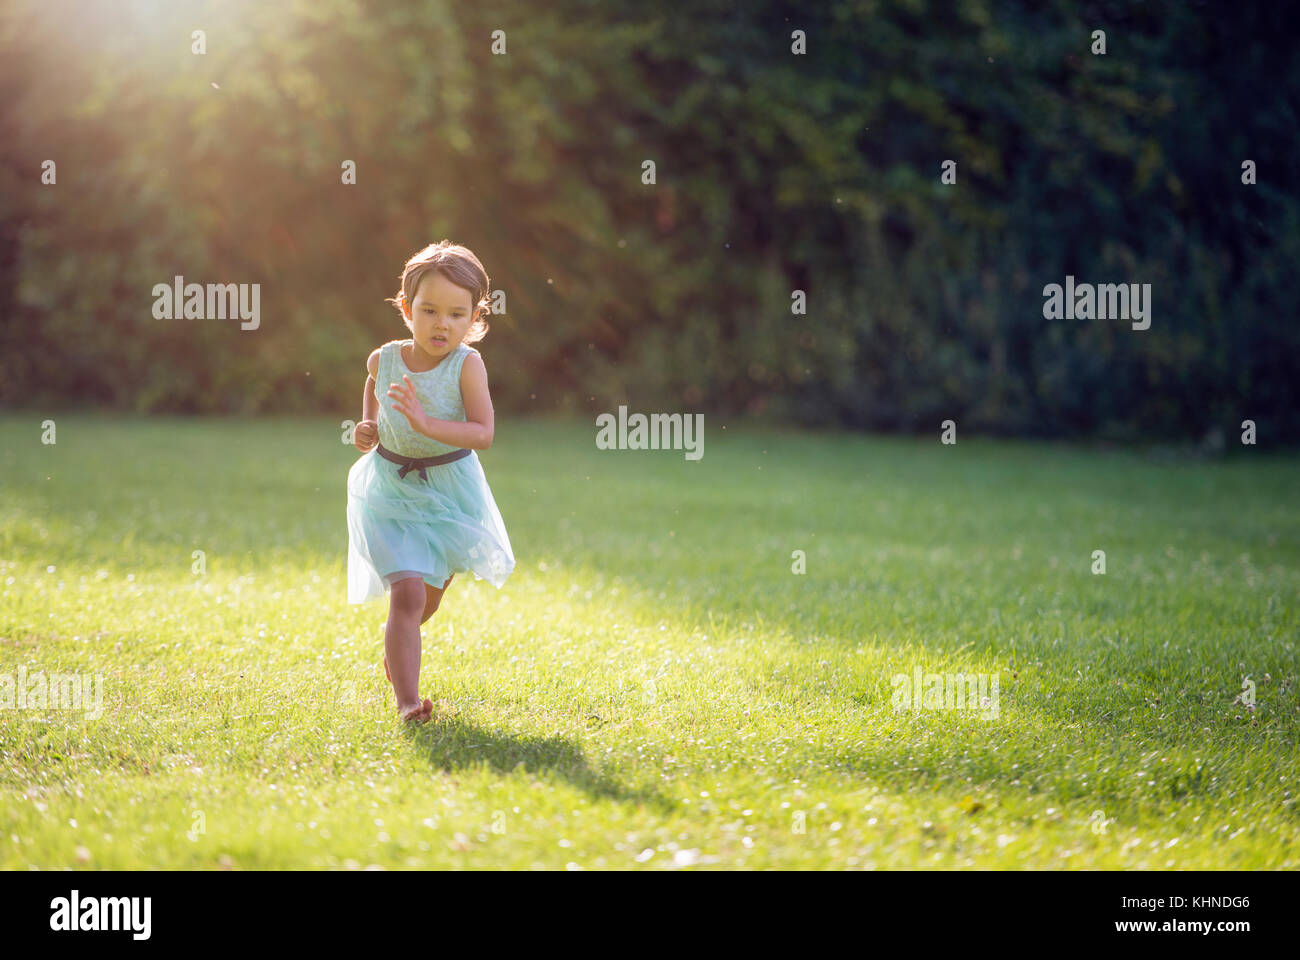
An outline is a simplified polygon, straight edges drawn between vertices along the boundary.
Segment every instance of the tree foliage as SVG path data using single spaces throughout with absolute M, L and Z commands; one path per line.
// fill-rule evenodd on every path
M 405 331 L 388 303 L 406 255 L 446 235 L 475 249 L 508 304 L 481 345 L 502 411 L 697 410 L 768 413 L 802 423 L 929 432 L 950 417 L 969 429 L 1016 434 L 1199 438 L 1256 419 L 1262 442 L 1300 439 L 1293 363 L 1300 354 L 1289 273 L 1300 257 L 1295 132 L 1300 84 L 1285 5 L 934 2 L 700 3 L 656 9 L 624 0 L 530 4 L 316 0 L 280 4 L 16 1 L 0 12 L 0 403 L 186 412 L 357 412 L 367 352 Z M 262 324 L 254 332 L 227 320 L 155 320 L 152 287 L 179 274 L 189 282 L 260 283 Z M 1044 320 L 1043 287 L 1072 275 L 1081 282 L 1152 284 L 1151 329 L 1134 332 L 1124 320 Z M 808 314 L 791 313 L 792 291 L 806 291 Z M 43 161 L 57 162 L 57 184 L 41 184 Z M 956 184 L 940 183 L 943 161 L 956 160 Z M 341 183 L 343 161 L 356 162 L 356 185 Z M 192 53 L 192 31 L 205 30 L 206 54 Z M 1246 159 L 1256 164 L 1258 183 L 1241 183 Z M 1106 32 L 1106 54 L 1091 53 L 1096 29 Z M 492 53 L 495 30 L 505 31 L 506 55 Z M 806 35 L 807 53 L 792 53 L 794 30 Z M 644 161 L 655 161 L 656 183 L 642 183 Z

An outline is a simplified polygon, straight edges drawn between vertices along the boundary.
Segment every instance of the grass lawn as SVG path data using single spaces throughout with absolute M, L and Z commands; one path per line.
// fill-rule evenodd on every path
M 434 723 L 405 729 L 380 664 L 386 601 L 346 605 L 345 475 L 357 452 L 341 444 L 338 421 L 57 417 L 57 444 L 41 444 L 40 414 L 0 418 L 0 672 L 102 674 L 102 716 L 75 709 L 0 708 L 0 868 L 897 868 L 1300 868 L 1299 460 L 1246 450 L 1227 462 L 1154 461 L 1138 453 L 982 440 L 881 438 L 708 423 L 702 461 L 674 451 L 597 451 L 594 425 L 505 419 L 482 459 L 520 562 L 504 590 L 458 575 L 425 632 L 421 692 L 436 702 Z M 997 709 L 895 710 L 893 677 L 915 672 L 997 674 Z M 1236 700 L 1247 676 L 1256 684 L 1254 710 Z M 1105 550 L 1106 575 L 1093 575 L 1093 550 Z

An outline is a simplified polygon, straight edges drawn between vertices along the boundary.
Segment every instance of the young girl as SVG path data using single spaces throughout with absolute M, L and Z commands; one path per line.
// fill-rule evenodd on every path
M 509 539 L 475 450 L 488 448 L 493 440 L 494 418 L 484 363 L 478 351 L 468 345 L 485 336 L 489 278 L 478 258 L 468 249 L 445 240 L 417 252 L 405 265 L 398 294 L 390 300 L 402 313 L 412 339 L 388 342 L 369 354 L 361 420 L 354 432 L 355 446 L 363 452 L 348 474 L 348 603 L 357 604 L 391 593 L 385 636 L 385 669 L 403 719 L 423 722 L 431 715 L 432 701 L 419 699 L 420 625 L 432 616 L 455 573 L 470 572 L 500 588 L 516 565 Z M 376 387 L 383 389 L 389 402 L 380 403 Z

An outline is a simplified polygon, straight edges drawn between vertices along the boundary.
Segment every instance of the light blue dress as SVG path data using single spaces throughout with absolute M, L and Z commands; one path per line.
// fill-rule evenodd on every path
M 361 456 L 349 471 L 347 483 L 347 524 L 349 539 L 347 587 L 349 604 L 359 604 L 384 596 L 396 574 L 421 576 L 424 582 L 441 589 L 451 573 L 469 573 L 500 588 L 516 565 L 509 538 L 476 452 L 449 463 L 426 467 L 424 479 L 416 469 L 399 478 L 400 465 L 383 458 L 373 449 Z M 385 343 L 379 354 L 375 391 L 379 404 L 377 418 L 379 443 L 398 455 L 421 458 L 441 455 L 458 449 L 417 433 L 388 397 L 389 386 L 409 376 L 425 412 L 433 418 L 465 422 L 466 418 L 459 378 L 465 358 L 476 350 L 463 343 L 430 370 L 412 373 L 401 356 L 401 346 L 410 340 Z

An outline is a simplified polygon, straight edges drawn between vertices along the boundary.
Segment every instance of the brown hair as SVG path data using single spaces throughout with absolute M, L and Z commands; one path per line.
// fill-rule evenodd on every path
M 406 262 L 401 278 L 401 287 L 395 297 L 387 299 L 406 317 L 404 306 L 408 309 L 423 278 L 431 271 L 436 271 L 452 283 L 470 292 L 474 316 L 463 342 L 469 344 L 482 340 L 489 330 L 486 315 L 489 311 L 490 279 L 478 257 L 466 247 L 445 239 L 435 244 L 430 244 L 416 253 Z

